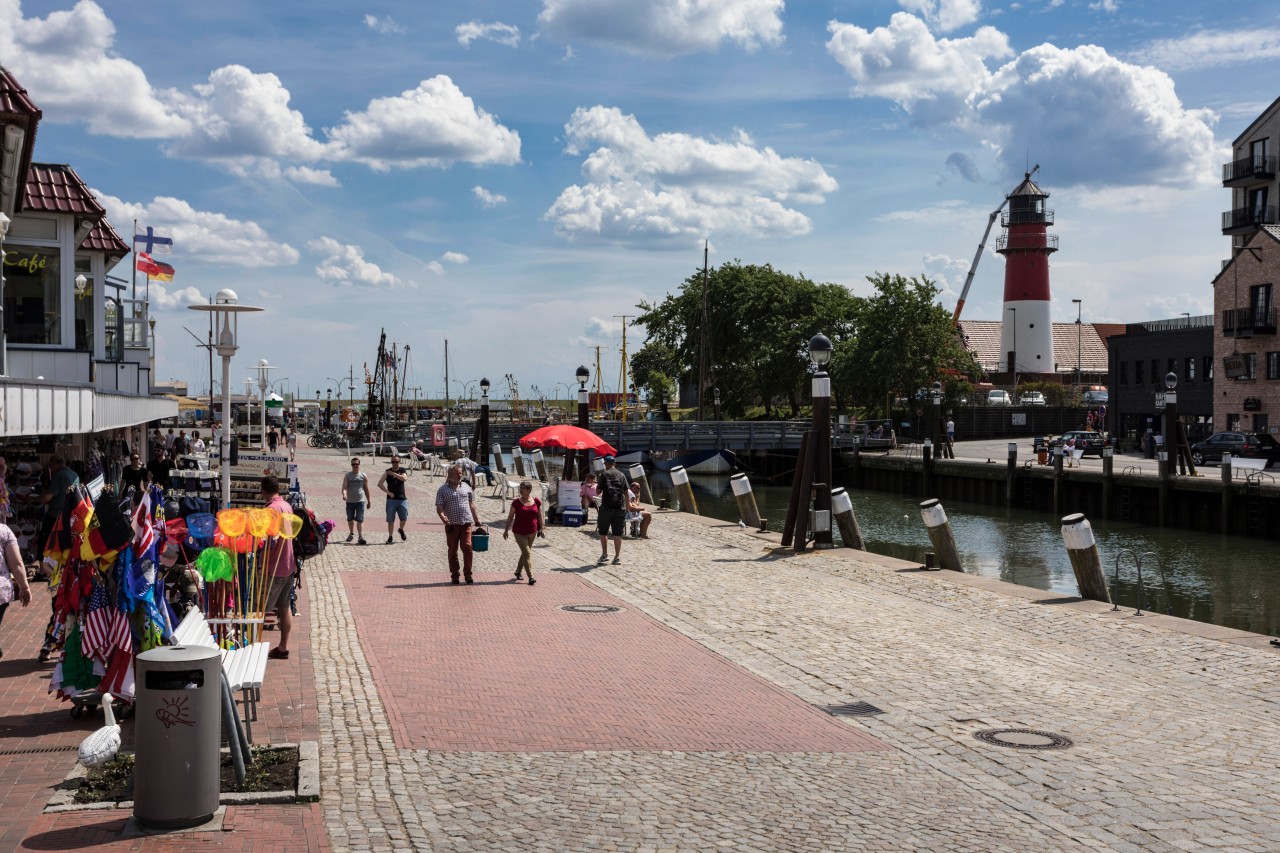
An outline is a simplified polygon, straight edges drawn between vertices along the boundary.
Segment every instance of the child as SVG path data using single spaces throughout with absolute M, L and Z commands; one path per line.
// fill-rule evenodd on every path
M 594 473 L 588 472 L 580 487 L 581 506 L 584 514 L 583 519 L 585 524 L 588 515 L 590 507 L 599 507 L 599 502 L 597 497 L 596 476 Z

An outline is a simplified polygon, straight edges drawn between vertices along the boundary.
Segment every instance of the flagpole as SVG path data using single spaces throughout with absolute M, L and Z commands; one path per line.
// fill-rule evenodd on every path
M 136 247 L 137 241 L 137 221 L 135 217 L 133 221 L 133 238 L 132 247 L 133 261 L 132 280 L 131 299 L 136 301 L 136 284 L 137 262 L 137 251 Z

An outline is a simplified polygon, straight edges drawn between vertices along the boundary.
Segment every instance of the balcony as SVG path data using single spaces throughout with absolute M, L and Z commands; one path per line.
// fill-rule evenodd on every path
M 1223 187 L 1231 187 L 1261 181 L 1270 181 L 1275 179 L 1276 175 L 1277 158 L 1273 156 L 1258 156 L 1243 158 L 1223 165 Z
M 1039 224 L 1054 225 L 1054 210 L 1037 211 L 1031 210 L 1019 210 L 1017 211 L 1007 211 L 1002 215 L 1001 222 L 1002 227 L 1018 224 Z
M 1277 208 L 1274 204 L 1259 208 L 1255 206 L 1236 209 L 1222 213 L 1222 231 L 1224 235 L 1244 234 L 1252 231 L 1263 225 L 1271 225 L 1280 224 L 1277 215 Z
M 1023 233 L 1019 234 L 1005 234 L 996 239 L 996 252 L 1023 250 L 1041 250 L 1053 252 L 1058 250 L 1059 240 L 1058 236 L 1032 233 Z
M 1227 309 L 1223 311 L 1223 333 L 1225 337 L 1247 338 L 1255 335 L 1276 335 L 1277 308 L 1258 309 L 1250 308 Z

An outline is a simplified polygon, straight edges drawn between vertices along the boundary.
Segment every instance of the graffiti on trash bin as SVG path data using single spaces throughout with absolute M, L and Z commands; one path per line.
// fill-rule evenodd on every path
M 188 709 L 187 705 L 188 697 L 184 695 L 163 699 L 161 707 L 156 710 L 156 716 L 167 729 L 179 724 L 192 727 L 194 721 L 187 716 Z

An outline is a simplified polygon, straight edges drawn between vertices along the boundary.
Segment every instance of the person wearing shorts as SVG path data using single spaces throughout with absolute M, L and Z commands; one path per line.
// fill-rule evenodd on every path
M 358 534 L 358 545 L 367 545 L 363 535 L 363 524 L 366 505 L 371 502 L 367 476 L 361 472 L 361 462 L 359 458 L 351 458 L 351 470 L 344 474 L 341 490 L 342 497 L 346 505 L 349 534 L 345 542 L 350 543 Z
M 402 541 L 407 538 L 404 527 L 408 517 L 408 504 L 405 488 L 408 472 L 400 464 L 400 455 L 393 453 L 391 459 L 391 467 L 385 470 L 378 483 L 378 488 L 386 493 L 386 517 L 388 536 L 385 544 L 394 544 L 393 536 L 395 519 L 399 517 L 399 535 Z
M 625 475 L 616 468 L 616 461 L 614 455 L 606 455 L 604 459 L 605 469 L 597 478 L 600 503 L 597 519 L 597 530 L 602 552 L 597 564 L 602 565 L 608 562 L 608 538 L 612 537 L 614 549 L 613 565 L 621 564 L 620 554 L 627 513 L 625 496 L 628 486 Z M 616 487 L 616 493 L 621 499 L 621 503 L 612 505 L 608 498 L 611 481 L 621 481 Z
M 280 637 L 278 646 L 268 652 L 269 659 L 284 660 L 289 658 L 288 643 L 292 626 L 292 613 L 290 602 L 299 569 L 294 557 L 292 540 L 281 537 L 269 537 L 264 544 L 264 557 L 267 567 L 267 575 L 271 580 L 263 612 L 273 612 L 276 616 Z M 286 514 L 293 513 L 292 507 L 279 493 L 279 483 L 274 477 L 268 476 L 261 479 L 261 493 L 267 508 Z

